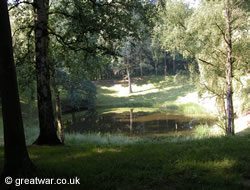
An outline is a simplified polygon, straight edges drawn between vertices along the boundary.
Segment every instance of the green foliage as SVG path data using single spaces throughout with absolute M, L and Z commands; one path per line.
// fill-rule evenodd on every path
M 35 89 L 34 83 L 36 78 L 35 71 L 35 54 L 34 33 L 33 34 L 34 25 L 33 8 L 29 5 L 24 4 L 21 6 L 19 6 L 9 11 L 13 36 L 12 39 L 13 41 L 14 59 L 16 66 L 17 75 L 20 94 L 24 97 L 27 95 L 26 91 L 34 91 Z M 29 95 L 30 98 L 34 95 Z
M 85 96 L 88 101 L 88 109 L 90 110 L 94 110 L 96 105 L 95 106 L 96 102 L 96 87 L 91 81 L 87 80 L 85 81 L 84 81 L 82 85 L 83 85 L 83 89 L 85 92 L 84 96 Z
M 225 134 L 225 130 L 220 129 L 222 128 L 218 128 L 215 126 L 209 126 L 206 124 L 204 125 L 200 125 L 195 127 L 194 132 L 195 139 L 196 138 L 208 138 L 217 136 L 221 136 Z
M 156 38 L 159 38 L 163 49 L 174 52 L 175 49 L 183 53 L 183 56 L 190 57 L 193 64 L 187 67 L 192 74 L 197 68 L 194 63 L 198 63 L 199 68 L 199 72 L 194 72 L 200 74 L 200 90 L 199 94 L 206 96 L 215 97 L 220 115 L 220 119 L 224 119 L 223 125 L 225 125 L 226 115 L 225 96 L 226 98 L 226 63 L 227 48 L 226 50 L 227 39 L 225 35 L 226 31 L 225 12 L 225 7 L 229 8 L 231 13 L 231 20 L 230 24 L 232 29 L 232 47 L 233 75 L 234 79 L 233 84 L 234 92 L 234 99 L 242 98 L 241 105 L 236 107 L 236 111 L 239 115 L 244 107 L 245 101 L 248 97 L 244 91 L 247 88 L 246 83 L 243 84 L 241 81 L 249 70 L 249 45 L 249 23 L 245 21 L 249 19 L 249 11 L 246 9 L 247 5 L 247 1 L 228 1 L 228 5 L 225 1 L 201 1 L 200 6 L 196 8 L 189 8 L 181 1 L 175 1 L 163 0 L 158 6 L 159 17 L 158 18 L 157 23 L 154 29 Z M 197 80 L 197 79 L 191 77 L 192 81 Z M 238 107 L 242 107 L 241 111 Z
M 66 1 L 64 0 L 56 3 L 51 11 L 56 16 L 51 16 L 54 22 L 53 31 L 56 32 L 58 39 L 61 43 L 76 50 L 81 50 L 93 54 L 98 54 L 98 52 L 106 54 L 113 54 L 117 51 L 115 49 L 116 44 L 125 37 L 129 36 L 138 38 L 137 26 L 138 26 L 137 20 L 133 20 L 134 12 L 138 12 L 143 17 L 148 6 L 144 6 L 141 1 L 125 1 L 121 0 L 117 1 L 110 1 L 106 0 L 102 1 L 86 1 L 76 0 Z M 146 2 L 143 3 L 146 5 Z
M 157 18 L 155 29 L 154 27 L 155 38 L 159 39 L 160 42 L 163 50 L 173 53 L 175 53 L 176 49 L 178 49 L 183 52 L 181 48 L 185 42 L 185 38 L 186 31 L 185 33 L 186 28 L 185 23 L 187 18 L 192 14 L 192 10 L 188 8 L 187 9 L 187 4 L 186 4 L 181 1 L 175 1 L 165 0 L 158 4 L 157 8 L 158 10 L 158 20 Z
M 88 80 L 83 76 L 81 76 L 71 75 L 66 72 L 61 70 L 57 70 L 56 73 L 57 85 L 62 88 L 62 89 L 67 91 L 67 97 L 70 101 L 72 105 L 76 107 L 80 106 L 81 103 L 83 99 L 87 100 L 88 102 L 88 109 L 91 110 L 95 109 L 96 93 L 96 86 L 89 80 Z
M 185 84 L 187 80 L 188 82 L 190 77 L 189 74 L 189 72 L 181 70 L 179 71 L 178 71 L 174 77 L 174 82 L 178 83 L 179 84 Z

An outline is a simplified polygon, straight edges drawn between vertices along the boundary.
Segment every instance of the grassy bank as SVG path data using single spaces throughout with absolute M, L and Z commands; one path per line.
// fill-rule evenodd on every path
M 198 98 L 197 89 L 196 85 L 191 82 L 188 77 L 179 79 L 178 80 L 173 76 L 147 76 L 149 77 L 135 78 L 132 80 L 133 86 L 132 84 L 133 93 L 129 94 L 128 91 L 127 82 L 123 80 L 117 81 L 99 81 L 97 84 L 97 108 L 109 108 L 132 107 L 157 108 L 162 111 L 169 112 L 179 112 L 183 113 L 196 114 L 205 113 L 207 109 L 204 108 L 200 103 Z
M 123 190 L 128 189 L 181 189 L 185 190 L 192 189 L 209 189 L 213 190 L 242 189 L 249 189 L 250 169 L 250 139 L 248 135 L 243 137 L 221 137 L 196 140 L 180 140 L 176 142 L 172 142 L 163 140 L 151 141 L 135 142 L 131 144 L 120 145 L 110 144 L 87 144 L 69 145 L 62 147 L 29 147 L 28 150 L 33 161 L 40 171 L 38 177 L 42 178 L 46 177 L 53 178 L 73 178 L 77 176 L 80 180 L 81 185 L 69 185 L 65 186 L 59 185 L 40 185 L 37 189 L 119 189 Z M 0 161 L 0 170 L 3 166 L 2 158 Z M 3 148 L 0 148 L 0 155 L 3 156 Z M 33 185 L 30 189 L 36 189 Z

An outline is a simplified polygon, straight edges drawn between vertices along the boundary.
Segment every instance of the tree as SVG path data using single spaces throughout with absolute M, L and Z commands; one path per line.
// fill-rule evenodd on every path
M 22 177 L 30 173 L 34 167 L 29 157 L 26 146 L 20 105 L 16 74 L 14 62 L 13 53 L 11 33 L 7 4 L 5 0 L 0 0 L 0 26 L 2 27 L 0 31 L 0 80 L 0 86 L 2 105 L 2 109 L 4 129 L 4 171 L 3 176 Z
M 50 81 L 50 69 L 48 59 L 48 20 L 49 4 L 49 0 L 34 0 L 34 9 L 35 15 L 34 13 L 35 23 L 35 34 L 36 56 L 36 66 L 37 88 L 37 97 L 38 103 L 39 119 L 40 133 L 38 139 L 33 143 L 35 144 L 42 145 L 46 144 L 47 145 L 55 145 L 62 144 L 57 135 L 57 128 L 55 125 L 55 120 L 54 116 L 51 96 Z
M 43 145 L 42 144 L 52 145 L 61 143 L 57 135 L 57 129 L 55 125 L 54 116 L 52 106 L 50 84 L 50 70 L 48 60 L 48 35 L 54 36 L 61 46 L 63 50 L 71 50 L 72 53 L 84 54 L 83 64 L 89 55 L 93 56 L 96 55 L 117 55 L 116 47 L 120 40 L 127 36 L 139 37 L 135 29 L 138 23 L 131 21 L 134 11 L 145 11 L 144 6 L 145 8 L 148 3 L 139 1 L 126 1 L 122 0 L 116 1 L 111 1 L 107 0 L 101 1 L 94 1 L 90 0 L 84 1 L 77 0 L 65 1 L 65 0 L 53 2 L 49 10 L 49 0 L 36 0 L 32 3 L 28 1 L 19 0 L 12 8 L 20 4 L 28 4 L 34 6 L 34 12 L 35 26 L 29 26 L 35 30 L 36 62 L 37 95 L 39 115 L 40 133 L 38 138 L 35 142 L 35 144 Z M 93 65 L 91 69 L 95 68 Z
M 231 16 L 232 14 L 230 6 L 229 0 L 226 0 L 225 3 L 225 21 L 226 25 L 225 40 L 227 52 L 226 61 L 226 91 L 227 111 L 227 133 L 228 135 L 233 134 L 234 136 L 234 115 L 233 104 L 233 100 L 232 77 L 233 77 L 232 70 L 232 62 L 233 64 L 232 57 L 232 27 L 231 29 L 232 18 Z
M 234 135 L 234 117 L 233 94 L 233 85 L 235 89 L 237 83 L 239 83 L 242 72 L 242 67 L 247 64 L 246 58 L 242 59 L 242 55 L 247 58 L 247 48 L 242 51 L 242 48 L 249 37 L 247 37 L 247 22 L 248 14 L 244 7 L 247 1 L 229 0 L 225 0 L 223 1 L 213 1 L 215 2 L 204 1 L 201 7 L 195 11 L 189 21 L 189 25 L 188 29 L 191 35 L 196 37 L 199 40 L 194 44 L 196 44 L 191 51 L 196 52 L 197 59 L 200 63 L 200 67 L 203 71 L 202 74 L 205 80 L 203 83 L 204 88 L 217 97 L 217 101 L 220 105 L 220 112 L 223 113 L 226 135 Z M 198 24 L 201 28 L 196 28 Z M 237 49 L 241 48 L 241 52 Z M 194 28 L 194 21 L 196 25 Z M 200 21 L 197 21 L 198 17 Z
M 162 0 L 164 1 L 159 1 L 157 6 L 158 12 L 158 17 L 156 17 L 156 24 L 154 28 L 154 41 L 158 42 L 161 47 L 162 51 L 166 52 L 166 51 L 172 55 L 172 71 L 174 75 L 176 72 L 176 65 L 177 51 L 178 49 L 181 53 L 184 48 L 183 45 L 185 43 L 184 39 L 186 39 L 186 28 L 185 23 L 192 13 L 192 10 L 188 8 L 187 4 L 181 1 Z
M 184 5 L 181 6 L 176 3 L 179 8 L 174 9 L 169 9 L 163 6 L 163 10 L 167 10 L 171 12 L 163 12 L 163 20 L 160 19 L 158 26 L 156 28 L 157 34 L 162 33 L 163 39 L 167 39 L 162 45 L 167 47 L 169 43 L 174 43 L 173 48 L 174 47 L 185 55 L 195 59 L 199 64 L 201 89 L 200 90 L 200 94 L 207 92 L 213 96 L 215 96 L 217 101 L 219 112 L 224 120 L 224 127 L 227 134 L 230 135 L 234 134 L 234 121 L 233 94 L 233 78 L 235 79 L 234 84 L 238 83 L 242 74 L 242 70 L 247 68 L 248 56 L 249 48 L 241 48 L 247 46 L 248 32 L 247 26 L 248 12 L 244 7 L 245 1 L 232 0 L 216 1 L 206 1 L 204 0 L 199 7 L 193 10 Z M 172 14 L 172 10 L 173 10 L 178 14 Z M 174 2 L 166 1 L 166 2 L 171 4 Z M 171 29 L 174 30 L 171 35 Z
M 124 62 L 126 66 L 127 77 L 128 83 L 129 92 L 130 94 L 133 93 L 131 79 L 131 71 L 130 73 L 131 66 L 131 62 L 129 58 L 128 58 L 126 54 L 124 57 Z

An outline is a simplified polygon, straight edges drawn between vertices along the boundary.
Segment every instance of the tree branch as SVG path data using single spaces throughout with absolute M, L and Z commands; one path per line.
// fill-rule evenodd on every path
M 215 65 L 200 58 L 197 59 L 202 62 L 212 66 L 215 67 Z
M 228 44 L 228 39 L 227 41 L 225 33 L 220 26 L 216 23 L 215 24 L 220 31 L 226 43 Z
M 207 90 L 212 93 L 216 96 L 224 99 L 225 98 L 225 94 L 223 93 L 224 94 L 220 94 L 211 89 L 205 84 L 203 84 L 206 89 Z
M 10 11 L 15 8 L 19 6 L 21 4 L 26 4 L 34 6 L 34 3 L 33 2 L 25 1 L 14 1 L 17 3 L 15 4 L 8 9 L 8 11 Z

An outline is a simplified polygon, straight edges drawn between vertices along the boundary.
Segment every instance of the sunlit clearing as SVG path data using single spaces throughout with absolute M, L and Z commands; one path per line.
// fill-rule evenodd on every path
M 244 131 L 246 133 L 250 133 L 250 115 L 245 115 L 247 116 L 242 116 L 236 119 L 235 120 L 235 131 L 236 135 L 237 133 L 239 134 L 243 134 L 242 132 Z
M 120 84 L 116 84 L 110 88 L 106 87 L 100 87 L 103 89 L 111 89 L 117 92 L 109 94 L 106 94 L 115 97 L 125 97 L 133 95 L 141 95 L 149 93 L 159 92 L 159 89 L 156 89 L 153 84 L 147 84 L 140 86 L 134 85 L 133 83 L 132 87 L 133 93 L 131 94 L 129 93 L 128 88 L 127 86 L 123 86 Z
M 194 93 L 190 93 L 185 96 L 179 97 L 176 101 L 176 103 L 181 104 L 185 104 L 191 102 L 198 103 L 199 99 L 198 97 L 198 93 L 196 92 L 192 92 Z
M 210 128 L 210 132 L 212 136 L 220 136 L 224 134 L 224 133 L 223 129 L 217 126 L 214 126 Z
M 198 97 L 198 92 L 191 92 L 193 93 L 189 93 L 186 95 L 178 98 L 176 101 L 177 104 L 186 104 L 192 102 L 198 104 L 203 107 L 205 107 L 207 111 L 209 110 L 211 112 L 216 113 L 217 109 L 216 110 L 216 105 L 215 98 L 204 98 L 202 99 Z

